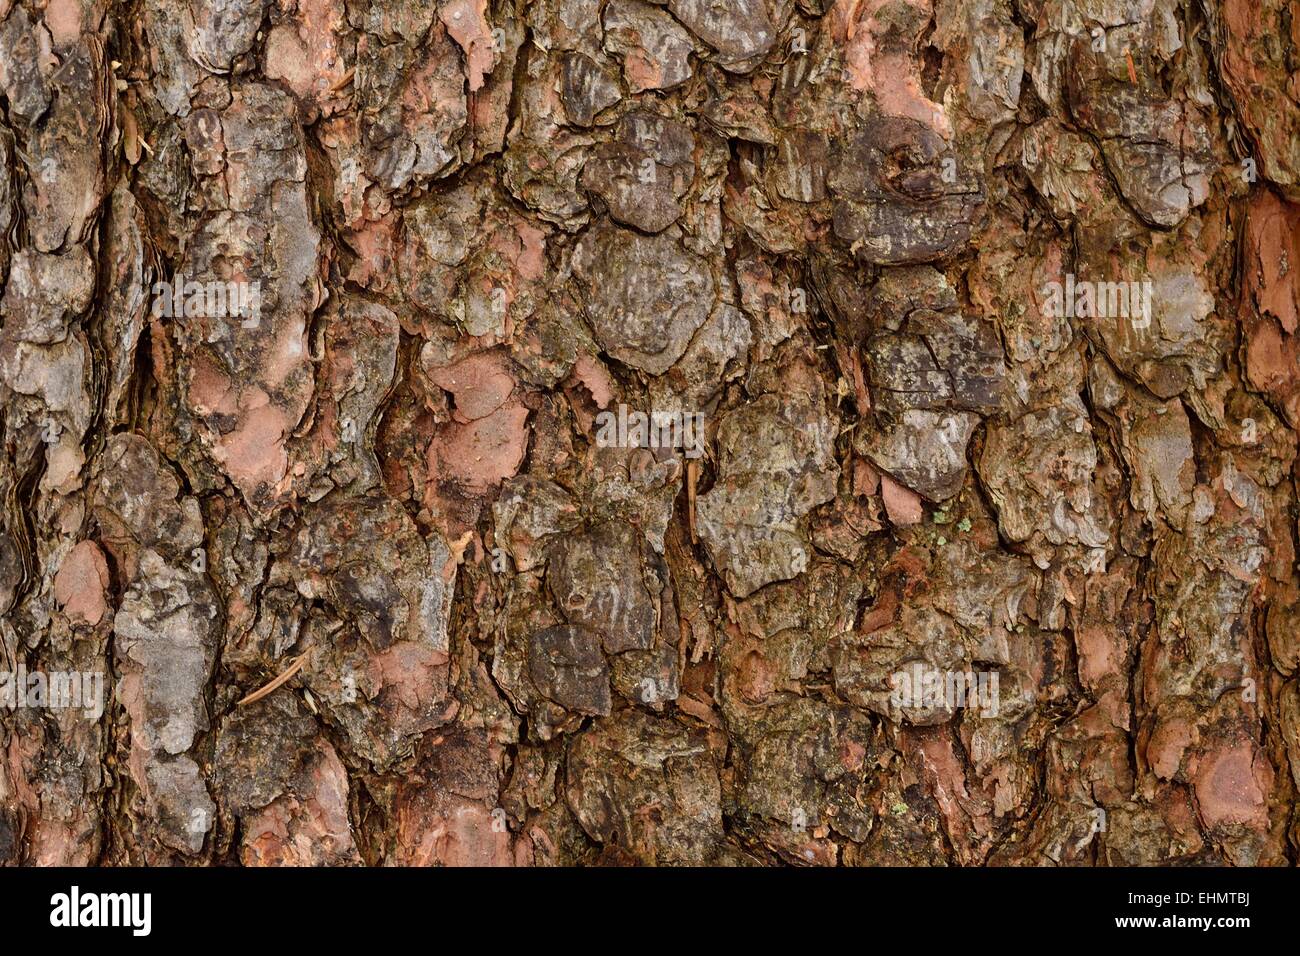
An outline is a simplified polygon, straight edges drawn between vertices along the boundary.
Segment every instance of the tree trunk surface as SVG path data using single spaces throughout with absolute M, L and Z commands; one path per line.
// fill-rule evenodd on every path
M 0 0 L 0 865 L 307 865 L 1288 865 L 1300 846 L 1300 582 L 1296 563 L 1300 360 L 1300 14 L 1283 0 Z

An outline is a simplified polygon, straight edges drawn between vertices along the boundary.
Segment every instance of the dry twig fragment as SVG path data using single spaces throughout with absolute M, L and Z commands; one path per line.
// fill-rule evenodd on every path
M 289 681 L 302 667 L 307 655 L 307 651 L 293 659 L 293 660 L 283 673 L 258 690 L 248 695 L 237 702 L 236 706 L 241 706 L 261 700 Z

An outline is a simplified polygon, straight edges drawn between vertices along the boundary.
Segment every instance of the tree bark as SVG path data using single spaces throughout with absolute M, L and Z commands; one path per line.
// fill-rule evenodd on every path
M 0 864 L 1288 865 L 1300 844 L 1300 655 L 1296 443 L 1300 415 L 1300 19 L 1284 0 L 96 0 L 0 0 L 0 498 Z

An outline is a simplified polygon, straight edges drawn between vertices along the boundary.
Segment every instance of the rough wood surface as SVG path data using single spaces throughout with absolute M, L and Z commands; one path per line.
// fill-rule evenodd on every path
M 0 0 L 0 864 L 792 864 L 1113 865 L 1294 863 L 1300 843 L 1300 602 L 1296 452 L 1300 403 L 1300 14 L 1286 0 Z

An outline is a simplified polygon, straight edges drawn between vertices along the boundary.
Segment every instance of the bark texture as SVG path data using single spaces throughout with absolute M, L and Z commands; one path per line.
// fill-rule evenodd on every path
M 1300 848 L 1300 583 L 1296 563 L 1300 345 L 1300 16 L 1289 0 L 130 0 L 0 0 L 0 668 L 21 696 L 0 702 L 0 864 L 89 864 L 1288 864 Z M 611 417 L 657 411 L 702 424 L 702 441 L 608 439 Z M 54 704 L 53 674 L 105 675 L 103 714 Z M 920 674 L 980 676 L 979 697 L 903 693 Z

